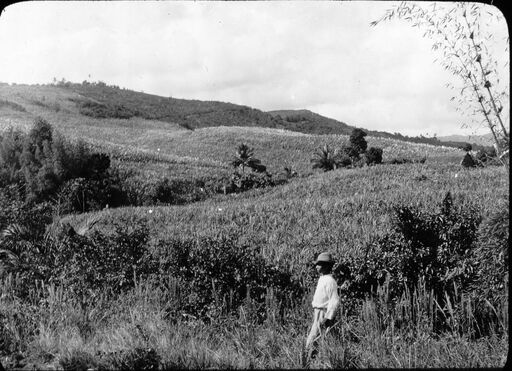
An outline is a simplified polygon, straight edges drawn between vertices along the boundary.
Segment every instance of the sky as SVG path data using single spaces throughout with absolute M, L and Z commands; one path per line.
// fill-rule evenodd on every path
M 370 22 L 380 18 L 396 2 L 380 1 L 253 1 L 249 2 L 185 1 L 35 1 L 13 4 L 4 9 L 0 17 L 0 82 L 31 84 L 51 83 L 54 78 L 75 82 L 99 81 L 129 89 L 168 97 L 229 102 L 245 105 L 265 111 L 285 109 L 306 109 L 357 127 L 412 135 L 441 136 L 455 134 L 480 134 L 488 132 L 475 123 L 466 128 L 467 118 L 457 111 L 457 103 L 450 100 L 455 92 L 445 86 L 447 82 L 458 82 L 433 59 L 439 56 L 431 47 L 433 41 L 423 37 L 423 32 L 404 21 L 395 20 L 370 27 Z M 494 18 L 490 26 L 498 44 L 496 58 L 502 64 L 508 62 L 509 55 L 500 42 L 509 35 L 506 23 L 502 16 L 501 21 Z M 508 65 L 504 70 L 505 91 L 509 91 Z M 487 6 L 491 15 L 501 14 L 496 7 Z

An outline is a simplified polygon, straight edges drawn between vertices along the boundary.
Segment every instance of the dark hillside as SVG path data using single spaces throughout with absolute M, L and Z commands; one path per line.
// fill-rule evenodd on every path
M 84 98 L 74 100 L 81 114 L 99 118 L 129 118 L 134 116 L 152 120 L 157 120 L 166 122 L 177 123 L 190 129 L 217 126 L 253 126 L 275 128 L 280 126 L 277 119 L 266 113 L 259 110 L 230 103 L 169 98 L 134 91 L 107 85 L 101 82 L 97 83 L 88 83 L 76 84 L 70 82 L 58 85 L 81 95 Z

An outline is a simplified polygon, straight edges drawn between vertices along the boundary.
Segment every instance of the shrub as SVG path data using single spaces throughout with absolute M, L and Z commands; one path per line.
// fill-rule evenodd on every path
M 53 131 L 52 127 L 45 119 L 37 118 L 34 122 L 33 127 L 27 135 L 23 133 L 11 130 L 2 136 L 0 144 L 0 186 L 4 187 L 10 184 L 18 184 L 25 190 L 24 195 L 27 201 L 41 202 L 50 200 L 55 196 L 65 182 L 77 178 L 82 178 L 104 183 L 108 183 L 110 160 L 109 156 L 103 153 L 94 153 L 82 140 L 75 143 L 68 142 L 58 133 Z M 93 192 L 93 197 L 100 194 L 97 192 Z M 103 200 L 97 200 L 99 204 Z
M 360 153 L 359 149 L 351 144 L 344 143 L 341 148 L 340 153 L 340 159 L 343 158 L 343 162 L 347 164 L 348 165 L 346 166 L 351 165 L 355 162 L 360 159 Z M 350 159 L 350 164 L 348 162 Z
M 394 158 L 388 161 L 389 164 L 400 164 L 417 163 L 421 163 L 421 164 L 425 163 L 427 158 L 425 157 L 423 157 L 419 159 L 411 159 L 403 157 L 397 157 L 399 158 Z
M 23 142 L 25 135 L 22 131 L 11 128 L 0 136 L 0 187 L 15 183 L 21 184 L 24 179 L 24 175 L 22 169 L 21 158 L 21 154 L 23 150 Z
M 441 306 L 446 303 L 446 297 L 451 298 L 463 292 L 469 292 L 476 283 L 475 265 L 477 264 L 472 253 L 476 248 L 477 232 L 481 217 L 474 208 L 459 209 L 454 207 L 450 193 L 447 193 L 438 212 L 423 212 L 412 206 L 401 206 L 395 207 L 394 227 L 392 231 L 375 242 L 366 246 L 366 255 L 342 260 L 335 269 L 336 274 L 348 279 L 348 299 L 360 299 L 369 294 L 375 293 L 378 286 L 386 281 L 389 286 L 389 297 L 392 302 L 398 300 L 406 290 L 413 292 L 421 279 L 425 284 L 427 289 L 433 291 L 434 297 Z
M 107 289 L 114 293 L 119 293 L 134 286 L 136 280 L 149 276 L 153 269 L 147 256 L 149 233 L 145 221 L 129 226 L 119 223 L 114 224 L 114 232 L 110 234 L 105 234 L 94 230 L 90 236 L 82 236 L 67 228 L 62 228 L 52 246 L 52 253 L 54 261 L 49 279 L 64 286 L 76 297 L 82 300 L 90 300 L 92 294 Z
M 241 192 L 246 191 L 250 189 L 257 188 L 263 188 L 272 186 L 276 185 L 272 177 L 269 173 L 242 173 L 234 172 L 231 177 L 228 185 L 228 189 L 234 192 Z
M 191 180 L 179 179 L 173 179 L 163 178 L 156 183 L 154 193 L 154 198 L 153 200 L 154 204 L 164 203 L 165 204 L 182 204 L 199 200 L 204 197 L 204 193 L 200 191 L 201 187 L 201 182 Z
M 207 237 L 181 240 L 173 239 L 160 243 L 166 247 L 157 249 L 155 258 L 159 263 L 160 279 L 167 280 L 169 275 L 178 278 L 182 284 L 182 296 L 186 297 L 182 310 L 187 313 L 205 318 L 212 317 L 235 310 L 249 297 L 264 307 L 266 289 L 275 288 L 276 294 L 283 305 L 290 296 L 299 292 L 299 286 L 284 269 L 266 262 L 257 249 L 242 242 L 234 235 Z
M 482 166 L 489 165 L 501 165 L 500 161 L 497 158 L 496 151 L 494 147 L 484 147 L 477 152 L 475 157 L 476 157 L 477 162 Z
M 57 196 L 60 214 L 64 213 L 85 212 L 102 209 L 107 203 L 107 196 L 100 182 L 83 178 L 76 178 L 65 182 Z
M 370 147 L 366 153 L 365 155 L 366 159 L 366 163 L 370 165 L 373 164 L 381 164 L 382 162 L 382 158 L 383 150 L 382 148 Z
M 367 149 L 367 143 L 364 138 L 368 134 L 361 129 L 355 128 L 350 135 L 349 139 L 350 143 L 350 145 L 354 150 L 356 152 L 359 154 L 365 153 Z

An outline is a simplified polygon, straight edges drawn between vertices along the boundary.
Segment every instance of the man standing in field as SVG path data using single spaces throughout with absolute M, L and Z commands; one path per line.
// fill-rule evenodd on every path
M 334 261 L 330 253 L 324 252 L 319 255 L 314 264 L 320 276 L 317 285 L 313 299 L 312 304 L 314 310 L 312 326 L 306 342 L 306 350 L 308 354 L 308 359 L 315 358 L 318 351 L 318 342 L 322 335 L 324 335 L 334 323 L 334 319 L 339 303 L 338 288 L 336 280 L 332 276 L 331 271 L 334 264 Z

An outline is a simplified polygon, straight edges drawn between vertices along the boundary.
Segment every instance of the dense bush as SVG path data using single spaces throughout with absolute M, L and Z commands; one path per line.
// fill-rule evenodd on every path
M 263 188 L 273 186 L 276 184 L 273 178 L 270 174 L 266 172 L 262 173 L 251 172 L 245 173 L 234 172 L 231 176 L 229 183 L 227 187 L 227 193 L 236 192 L 241 192 L 246 191 L 250 189 L 257 188 Z
M 365 155 L 366 159 L 366 163 L 369 165 L 374 164 L 381 164 L 382 162 L 383 149 L 382 148 L 370 147 L 366 153 Z
M 85 212 L 102 209 L 107 203 L 107 196 L 101 182 L 84 178 L 75 178 L 65 182 L 62 186 L 57 196 L 59 212 L 59 214 L 64 214 L 76 212 Z
M 93 153 L 87 145 L 81 141 L 75 143 L 65 140 L 59 133 L 55 132 L 50 124 L 42 118 L 37 118 L 32 129 L 26 134 L 11 129 L 0 136 L 0 187 L 4 188 L 9 185 L 17 185 L 24 190 L 24 197 L 27 201 L 36 202 L 47 201 L 53 199 L 64 184 L 64 194 L 70 192 L 67 182 L 73 179 L 82 178 L 96 182 L 103 182 L 102 186 L 109 182 L 104 183 L 109 176 L 110 159 L 108 155 L 99 153 Z M 92 191 L 93 196 L 98 194 L 97 189 Z M 99 200 L 95 201 L 98 205 L 103 202 Z M 73 203 L 74 201 L 65 200 Z
M 364 139 L 367 134 L 366 132 L 360 129 L 356 128 L 355 128 L 350 135 L 349 139 L 350 145 L 358 154 L 362 154 L 366 152 L 367 148 L 367 143 L 365 139 Z
M 479 150 L 477 152 L 475 157 L 477 161 L 480 166 L 495 165 L 500 166 L 498 165 L 502 165 L 498 159 L 496 153 L 496 151 L 494 147 L 487 147 Z
M 148 276 L 152 269 L 147 256 L 149 237 L 148 229 L 145 223 L 138 223 L 134 225 L 115 224 L 113 233 L 107 234 L 95 231 L 85 236 L 78 234 L 68 226 L 62 229 L 52 244 L 53 265 L 51 274 L 48 280 L 64 286 L 73 293 L 75 297 L 85 300 L 93 294 L 105 290 L 109 290 L 113 293 L 118 293 L 132 287 L 138 279 Z
M 354 129 L 351 134 L 348 143 L 344 143 L 339 150 L 330 148 L 326 145 L 314 153 L 315 157 L 311 161 L 313 164 L 313 168 L 319 168 L 325 171 L 332 170 L 343 167 L 361 167 L 367 165 L 382 163 L 382 156 L 383 150 L 380 148 L 372 147 L 367 150 L 367 143 L 364 137 L 368 134 L 360 129 Z
M 450 193 L 447 193 L 438 212 L 425 212 L 411 206 L 395 206 L 394 229 L 388 234 L 366 247 L 366 255 L 353 258 L 346 258 L 340 262 L 336 268 L 336 273 L 347 280 L 345 295 L 348 300 L 359 299 L 376 292 L 378 286 L 387 283 L 389 291 L 389 298 L 391 302 L 399 300 L 405 291 L 413 292 L 421 280 L 426 286 L 427 290 L 432 291 L 435 299 L 443 310 L 447 301 L 462 293 L 471 291 L 478 284 L 476 271 L 479 261 L 475 259 L 473 253 L 477 246 L 477 233 L 481 218 L 477 211 L 470 207 L 463 209 L 454 207 Z M 442 329 L 443 322 L 435 325 Z
M 120 176 L 119 182 L 114 184 L 119 184 L 123 202 L 126 205 L 140 206 L 161 205 L 178 205 L 198 201 L 206 197 L 205 183 L 199 180 L 183 179 L 170 179 L 166 177 L 158 179 L 150 180 L 133 175 L 135 174 L 125 173 Z
M 235 236 L 229 236 L 208 237 L 184 240 L 173 239 L 166 241 L 161 241 L 159 247 L 155 250 L 155 260 L 159 262 L 158 274 L 163 281 L 168 281 L 170 275 L 181 281 L 181 297 L 184 298 L 182 310 L 189 314 L 206 318 L 228 313 L 238 308 L 249 297 L 254 302 L 260 304 L 262 309 L 265 302 L 265 295 L 268 289 L 275 288 L 277 298 L 284 305 L 289 304 L 285 301 L 301 293 L 300 287 L 282 267 L 267 263 L 257 249 L 242 242 Z
M 34 286 L 36 280 L 45 280 L 51 272 L 51 266 L 54 256 L 50 252 L 52 245 L 45 228 L 53 220 L 53 206 L 47 202 L 34 204 L 13 200 L 6 200 L 0 196 L 0 220 L 2 221 L 0 239 L 0 248 L 2 252 L 0 262 L 0 278 L 4 278 L 9 273 L 16 273 L 20 289 L 19 295 L 26 296 Z
M 412 159 L 403 157 L 400 157 L 396 158 L 392 158 L 391 160 L 387 161 L 387 163 L 392 164 L 403 164 L 416 163 L 420 163 L 422 164 L 426 162 L 426 157 L 423 157 L 419 159 Z

